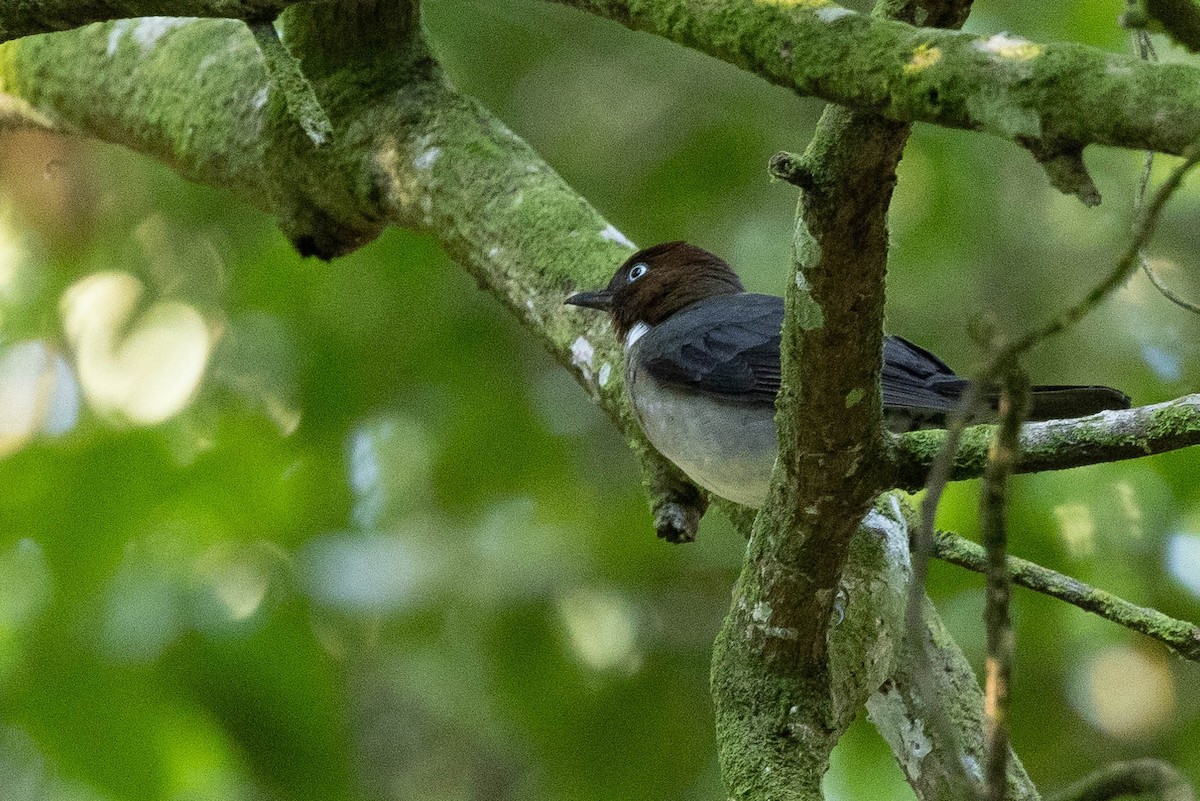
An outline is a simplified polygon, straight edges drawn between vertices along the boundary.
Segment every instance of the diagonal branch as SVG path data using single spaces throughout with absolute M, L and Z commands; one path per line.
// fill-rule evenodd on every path
M 358 19 L 313 5 L 290 10 L 284 15 L 285 35 L 333 124 L 336 137 L 315 149 L 274 89 L 253 37 L 242 22 L 219 20 L 173 20 L 153 37 L 139 38 L 136 26 L 118 22 L 11 42 L 0 47 L 0 81 L 19 107 L 88 135 L 125 146 L 164 161 L 185 177 L 222 189 L 271 214 L 302 252 L 328 258 L 364 245 L 391 224 L 428 232 L 549 349 L 623 432 L 646 469 L 660 533 L 678 540 L 693 536 L 706 499 L 648 444 L 625 404 L 620 349 L 607 325 L 561 304 L 573 288 L 599 285 L 632 250 L 634 245 L 579 196 L 534 151 L 477 103 L 453 91 L 420 39 L 411 35 L 416 18 L 409 4 L 387 1 L 376 8 L 357 2 L 364 16 Z M 350 92 L 339 63 L 355 71 Z
M 714 653 L 713 686 L 723 775 L 733 797 L 815 797 L 832 747 L 872 688 L 840 704 L 826 639 L 836 594 L 854 534 L 878 492 L 877 467 L 886 464 L 879 379 L 882 361 L 882 325 L 888 242 L 887 212 L 895 182 L 895 172 L 910 126 L 868 112 L 828 107 L 804 156 L 789 165 L 803 189 L 797 209 L 794 262 L 788 286 L 781 346 L 782 387 L 776 402 L 779 452 L 766 505 L 755 520 L 733 604 Z M 913 16 L 920 13 L 936 23 L 961 25 L 970 2 L 882 2 L 876 12 Z M 796 725 L 823 736 L 793 739 Z M 788 726 L 780 726 L 780 709 L 788 709 Z M 775 158 L 771 168 L 778 173 L 782 159 Z
M 69 30 L 97 22 L 143 17 L 150 18 L 141 23 L 147 33 L 166 21 L 155 17 L 199 17 L 255 20 L 274 19 L 284 8 L 305 0 L 25 0 L 0 4 L 0 42 L 37 34 Z
M 963 772 L 975 778 L 981 777 L 984 758 L 983 725 L 984 699 L 973 669 L 926 596 L 921 599 L 923 625 L 917 638 L 909 637 L 893 675 L 866 701 L 869 718 L 891 749 L 920 801 L 961 801 L 973 798 L 971 788 L 963 787 Z M 1038 793 L 1017 757 L 1011 753 L 1007 763 L 1008 800 L 1037 801 Z M 945 718 L 946 726 L 932 725 L 937 718 Z M 932 693 L 924 688 L 926 684 L 932 685 Z
M 1200 663 L 1200 627 L 1188 622 L 1172 618 L 1154 609 L 1138 606 L 1110 593 L 1032 562 L 1009 556 L 1005 563 L 1013 583 L 1060 600 L 1161 642 L 1184 658 Z M 944 561 L 983 574 L 987 569 L 987 560 L 983 547 L 950 532 L 939 531 L 935 533 L 933 555 Z

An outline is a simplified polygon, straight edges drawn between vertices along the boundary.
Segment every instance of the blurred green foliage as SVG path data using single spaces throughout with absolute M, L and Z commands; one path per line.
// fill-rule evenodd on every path
M 330 799 L 708 799 L 720 797 L 707 683 L 709 653 L 744 549 L 723 520 L 710 516 L 696 545 L 673 548 L 654 539 L 634 463 L 610 425 L 524 331 L 425 238 L 398 230 L 333 265 L 298 259 L 269 220 L 216 191 L 186 184 L 154 161 L 95 143 L 13 135 L 0 141 L 0 400 L 15 405 L 25 390 L 49 433 L 0 440 L 0 799 L 15 801 Z M 637 243 L 684 237 L 729 257 L 754 291 L 780 291 L 791 238 L 794 189 L 767 181 L 765 163 L 774 150 L 802 148 L 821 108 L 703 56 L 579 13 L 529 0 L 426 0 L 426 25 L 451 77 L 506 121 Z M 1127 236 L 1139 154 L 1109 151 L 1087 154 L 1106 202 L 1094 211 L 1054 192 L 1027 153 L 984 136 L 918 127 L 901 168 L 894 210 L 889 326 L 967 370 L 978 356 L 966 329 L 981 318 L 1016 333 L 1076 298 L 1110 265 Z M 1064 605 L 1018 591 L 1013 738 L 1035 780 L 1052 789 L 1114 759 L 1163 755 L 1200 780 L 1200 671 L 1142 639 Z M 1200 454 L 1188 453 L 1016 480 L 1013 551 L 1179 617 L 1200 618 Z M 134 321 L 178 324 L 180 305 L 199 314 L 205 371 L 162 423 L 134 425 L 127 395 L 153 391 L 152 370 L 104 402 L 78 397 L 82 347 L 63 326 L 81 279 L 114 272 L 135 278 Z M 1197 389 L 1200 321 L 1169 305 L 1140 276 L 1089 320 L 1030 355 L 1029 371 L 1042 382 L 1108 382 L 1147 404 Z M 979 2 L 969 28 L 1127 49 L 1117 2 L 1046 4 Z M 911 798 L 898 769 L 869 725 L 860 721 L 837 750 L 827 785 L 832 798 Z M 1200 298 L 1196 243 L 1200 193 L 1187 187 L 1174 200 L 1152 250 L 1165 279 L 1184 295 Z M 969 656 L 983 663 L 979 577 L 935 564 L 930 589 Z M 940 523 L 968 535 L 976 532 L 976 487 L 969 482 L 947 492 Z M 138 350 L 102 352 L 101 366 L 136 368 Z

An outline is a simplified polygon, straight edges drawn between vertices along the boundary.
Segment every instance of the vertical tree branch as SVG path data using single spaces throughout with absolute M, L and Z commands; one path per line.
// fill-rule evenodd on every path
M 1014 639 L 1009 612 L 1011 585 L 1007 562 L 1007 523 L 1008 483 L 1018 456 L 1020 427 L 1028 408 L 1028 384 L 1017 365 L 1011 365 L 1002 378 L 999 401 L 1000 422 L 991 450 L 983 481 L 981 512 L 983 536 L 987 554 L 987 585 L 985 609 L 988 654 L 986 670 L 985 705 L 985 730 L 986 752 L 984 795 L 986 801 L 1003 801 L 1006 794 L 1007 761 L 1009 756 L 1008 709 Z
M 817 798 L 831 749 L 873 687 L 861 687 L 859 697 L 847 699 L 830 670 L 827 635 L 837 589 L 855 530 L 877 493 L 879 468 L 886 463 L 879 378 L 882 361 L 882 323 L 888 241 L 886 215 L 909 125 L 832 106 L 825 111 L 804 157 L 791 163 L 794 181 L 803 187 L 797 211 L 794 269 L 788 287 L 781 350 L 783 384 L 776 403 L 780 450 L 767 503 L 754 522 L 745 564 L 734 591 L 734 603 L 714 651 L 713 684 L 722 771 L 734 798 Z M 936 24 L 962 25 L 969 2 L 881 2 L 876 13 L 912 17 L 921 14 Z

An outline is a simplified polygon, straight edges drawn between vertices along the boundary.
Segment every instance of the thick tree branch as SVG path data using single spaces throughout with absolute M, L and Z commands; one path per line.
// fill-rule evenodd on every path
M 1159 641 L 1186 659 L 1200 662 L 1200 626 L 1172 618 L 1154 609 L 1138 606 L 1105 591 L 1032 562 L 1009 556 L 1005 563 L 1013 583 L 1063 601 Z M 987 572 L 987 558 L 982 547 L 953 533 L 940 531 L 935 534 L 934 556 L 947 562 L 980 573 Z
M 285 35 L 334 126 L 335 137 L 323 147 L 315 149 L 274 88 L 251 34 L 242 22 L 214 20 L 156 22 L 152 30 L 120 22 L 8 43 L 0 48 L 0 82 L 22 107 L 88 134 L 160 158 L 187 178 L 224 189 L 273 215 L 301 252 L 330 257 L 366 244 L 390 224 L 427 231 L 542 341 L 625 433 L 647 469 L 661 534 L 678 540 L 694 536 L 704 497 L 645 442 L 624 401 L 620 350 L 606 323 L 560 303 L 573 288 L 601 285 L 634 246 L 564 182 L 537 154 L 479 105 L 451 89 L 415 32 L 415 10 L 406 4 L 388 2 L 379 14 L 363 6 L 365 31 L 352 27 L 352 20 L 323 5 L 295 9 L 296 18 L 285 15 Z
M 18 0 L 0 4 L 0 42 L 31 35 L 73 29 L 92 23 L 140 17 L 201 17 L 255 20 L 273 19 L 285 8 L 302 0 Z M 155 20 L 147 20 L 146 25 L 155 25 Z
M 1200 394 L 1181 397 L 1172 401 L 1125 410 L 1109 411 L 1083 418 L 1024 424 L 1021 430 L 1020 453 L 1015 472 L 1030 473 L 1065 469 L 1154 455 L 1200 444 Z M 895 471 L 889 483 L 898 488 L 914 491 L 924 486 L 928 470 L 947 439 L 947 431 L 931 430 L 907 433 L 893 438 Z M 951 481 L 976 478 L 982 475 L 994 426 L 982 425 L 965 429 L 950 474 Z
M 1181 64 L 1146 64 L 1135 59 L 1072 43 L 1037 44 L 1002 33 L 986 36 L 922 27 L 859 14 L 824 0 L 788 2 L 748 2 L 733 0 L 552 0 L 667 38 L 753 72 L 774 83 L 844 106 L 874 111 L 890 119 L 926 122 L 948 127 L 985 131 L 1033 149 L 1043 164 L 1059 156 L 1070 157 L 1089 143 L 1177 154 L 1200 137 L 1200 68 Z
M 821 798 L 820 785 L 832 749 L 869 694 L 890 676 L 903 639 L 904 612 L 910 575 L 907 554 L 907 524 L 897 502 L 887 499 L 867 515 L 853 537 L 840 588 L 839 603 L 828 626 L 828 682 L 814 682 L 809 674 L 764 670 L 762 664 L 746 655 L 755 653 L 749 646 L 770 633 L 774 611 L 763 601 L 743 609 L 744 599 L 735 598 L 735 612 L 728 615 L 715 646 L 713 660 L 713 691 L 716 704 L 719 753 L 732 798 L 754 801 L 810 801 Z M 804 691 L 820 692 L 825 714 L 817 721 L 812 716 L 813 703 Z M 739 518 L 744 531 L 749 521 Z M 781 704 L 763 703 L 764 698 Z
M 1185 64 L 1142 64 L 1136 60 L 1071 43 L 1036 44 L 1002 34 L 984 37 L 874 18 L 822 1 L 753 3 L 731 0 L 552 0 L 655 33 L 739 66 L 803 94 L 903 121 L 922 121 L 949 127 L 987 131 L 1029 147 L 1055 178 L 1056 186 L 1086 195 L 1089 188 L 1077 157 L 1081 147 L 1094 143 L 1177 154 L 1200 136 L 1200 122 L 1192 112 L 1200 103 L 1200 69 Z M 0 7 L 0 41 L 107 20 L 146 17 L 138 22 L 122 22 L 149 37 L 172 16 L 269 19 L 300 0 L 29 0 Z
M 82 131 L 158 157 L 192 179 L 223 187 L 281 218 L 281 226 L 303 252 L 330 258 L 368 242 L 389 224 L 427 231 L 537 336 L 620 426 L 649 465 L 659 491 L 658 519 L 679 537 L 693 531 L 704 500 L 645 444 L 626 407 L 621 385 L 621 355 L 606 326 L 560 305 L 572 288 L 600 285 L 633 247 L 516 137 L 476 104 L 451 90 L 416 32 L 415 3 L 360 1 L 350 6 L 307 6 L 288 10 L 285 35 L 332 126 L 335 135 L 318 150 L 300 128 L 267 74 L 251 37 L 240 23 L 152 20 L 115 24 L 15 42 L 0 50 L 0 76 L 7 90 Z M 845 544 L 832 576 L 841 573 L 846 606 L 806 626 L 827 660 L 818 671 L 762 670 L 760 645 L 766 640 L 787 640 L 790 626 L 777 625 L 771 605 L 739 583 L 737 600 L 718 644 L 714 672 L 724 753 L 730 743 L 745 749 L 737 795 L 770 798 L 816 796 L 830 749 L 861 703 L 891 673 L 904 609 L 907 535 L 898 512 L 880 509 Z M 817 142 L 814 197 L 830 206 L 813 241 L 829 265 L 849 257 L 851 237 L 862 234 L 875 243 L 883 229 L 878 215 L 863 223 L 836 216 L 830 183 L 842 163 L 855 176 L 854 151 L 823 153 Z M 854 426 L 875 422 L 860 443 L 878 434 L 878 400 L 873 387 L 879 353 L 867 354 L 864 343 L 877 343 L 878 330 L 862 330 L 850 348 L 857 377 L 839 398 L 834 380 L 820 392 L 827 402 L 852 400 Z M 897 123 L 880 121 L 867 150 L 884 143 L 862 167 L 860 188 L 891 190 L 887 155 Z M 811 296 L 830 326 L 850 314 L 829 275 L 815 275 Z M 864 306 L 873 323 L 883 278 L 877 260 L 858 267 L 872 296 Z M 892 736 L 924 718 L 890 716 L 879 728 Z M 747 572 L 748 581 L 774 581 L 773 564 L 758 562 Z M 971 670 L 954 668 L 946 692 L 957 692 Z M 834 583 L 809 608 L 833 607 Z M 972 695 L 949 702 L 975 704 L 979 691 L 971 679 Z M 816 343 L 808 352 L 840 352 L 830 343 Z M 769 778 L 779 765 L 791 768 L 780 778 Z M 868 469 L 849 462 L 846 475 Z M 932 769 L 924 784 L 938 789 Z M 958 652 L 941 642 L 938 653 Z M 927 714 L 914 705 L 903 714 Z

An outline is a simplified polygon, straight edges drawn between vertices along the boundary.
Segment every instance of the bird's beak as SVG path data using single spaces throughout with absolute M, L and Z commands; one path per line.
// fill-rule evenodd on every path
M 609 290 L 601 290 L 599 291 L 583 292 L 575 294 L 567 298 L 563 303 L 583 307 L 605 311 L 609 311 L 613 305 L 614 293 Z

